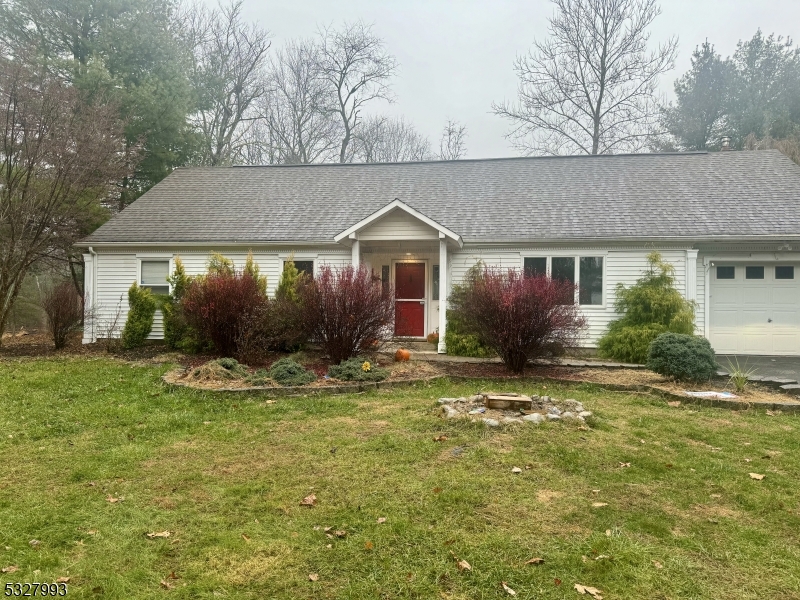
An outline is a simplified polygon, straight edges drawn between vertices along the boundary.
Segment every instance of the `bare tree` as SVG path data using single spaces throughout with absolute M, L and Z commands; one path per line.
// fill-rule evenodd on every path
M 535 42 L 533 50 L 526 56 L 517 59 L 515 69 L 520 79 L 517 103 L 493 104 L 494 113 L 512 121 L 514 127 L 508 135 L 516 147 L 528 154 L 599 154 L 638 150 L 646 141 L 658 121 L 659 106 L 655 95 L 659 76 L 673 67 L 678 39 L 672 38 L 652 52 L 647 48 L 650 36 L 648 28 L 661 11 L 656 0 L 553 0 L 556 6 L 555 15 L 549 19 L 550 38 L 542 42 Z
M 383 41 L 372 32 L 372 27 L 360 21 L 350 24 L 345 24 L 341 30 L 326 28 L 320 31 L 320 68 L 335 99 L 333 111 L 340 118 L 342 127 L 339 155 L 339 162 L 347 162 L 352 153 L 348 154 L 350 144 L 361 123 L 361 112 L 365 104 L 375 99 L 393 100 L 389 86 L 389 80 L 396 73 L 398 65 L 395 57 L 386 52 Z
M 456 121 L 449 120 L 444 128 L 440 139 L 439 152 L 439 158 L 442 160 L 457 160 L 463 158 L 466 154 L 466 126 L 462 125 Z
M 336 109 L 320 66 L 319 46 L 310 41 L 292 41 L 282 50 L 273 56 L 270 67 L 268 93 L 260 100 L 258 108 L 259 116 L 265 120 L 271 145 L 274 149 L 274 162 L 287 163 L 299 163 L 328 162 L 335 157 L 341 127 L 336 115 Z
M 3 47 L 0 51 L 0 208 L 0 333 L 4 327 L 25 275 L 35 262 L 65 255 L 76 240 L 101 211 L 101 200 L 106 199 L 117 181 L 130 171 L 124 152 L 123 125 L 114 106 L 102 103 L 100 98 L 94 98 L 92 103 L 83 102 L 78 90 L 46 72 L 42 66 L 19 55 L 12 59 L 8 50 Z
M 217 165 L 229 162 L 238 149 L 250 123 L 248 113 L 254 102 L 266 93 L 264 70 L 270 45 L 268 32 L 256 25 L 244 23 L 241 16 L 242 0 L 211 10 L 195 4 L 184 17 L 184 27 L 193 56 L 192 80 L 196 88 L 198 108 L 191 121 L 201 138 L 200 162 L 204 164 Z
M 379 162 L 401 162 L 430 160 L 433 156 L 431 149 L 430 141 L 419 133 L 402 118 L 373 117 L 365 118 L 353 140 L 351 147 L 353 154 L 349 161 L 370 163 Z

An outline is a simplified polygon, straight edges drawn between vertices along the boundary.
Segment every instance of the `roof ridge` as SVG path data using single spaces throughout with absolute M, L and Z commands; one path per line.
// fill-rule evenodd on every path
M 668 156 L 685 157 L 712 154 L 707 151 L 684 151 L 680 152 L 623 153 L 618 154 L 574 155 L 528 156 L 504 157 L 470 158 L 451 160 L 426 160 L 387 162 L 317 163 L 274 164 L 252 165 L 231 165 L 227 168 L 238 168 L 242 169 L 255 168 L 287 168 L 310 167 L 374 167 L 390 165 L 404 166 L 417 165 L 427 165 L 516 161 L 528 161 L 570 159 L 601 159 Z M 198 167 L 178 167 L 178 169 L 215 168 L 206 166 Z

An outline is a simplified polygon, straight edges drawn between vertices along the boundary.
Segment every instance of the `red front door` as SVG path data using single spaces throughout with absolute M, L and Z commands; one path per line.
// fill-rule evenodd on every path
M 396 300 L 395 335 L 403 337 L 424 337 L 425 333 L 425 263 L 396 263 L 395 268 L 395 294 Z

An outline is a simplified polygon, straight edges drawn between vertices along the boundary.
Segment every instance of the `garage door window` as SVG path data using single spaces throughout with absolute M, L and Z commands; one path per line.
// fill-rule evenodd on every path
M 718 266 L 716 269 L 716 275 L 718 280 L 731 280 L 735 279 L 735 266 Z
M 775 266 L 775 280 L 794 280 L 794 266 Z
M 764 279 L 764 266 L 747 266 L 745 275 L 746 279 L 753 279 L 760 280 Z

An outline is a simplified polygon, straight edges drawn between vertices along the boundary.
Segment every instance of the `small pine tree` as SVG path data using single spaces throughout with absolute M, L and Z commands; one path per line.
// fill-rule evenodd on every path
M 297 286 L 300 280 L 301 275 L 294 263 L 294 256 L 292 253 L 286 260 L 282 274 L 277 287 L 275 297 L 281 300 L 287 300 L 296 303 L 298 300 Z
M 647 258 L 650 267 L 633 286 L 627 288 L 622 284 L 617 284 L 615 310 L 624 315 L 619 319 L 610 323 L 607 333 L 599 340 L 598 349 L 600 356 L 622 361 L 642 364 L 646 362 L 650 343 L 661 334 L 667 332 L 690 335 L 694 334 L 694 303 L 685 299 L 675 287 L 674 267 L 669 263 L 664 261 L 659 252 L 652 252 Z
M 233 276 L 235 272 L 234 264 L 230 259 L 217 252 L 212 252 L 209 256 L 206 264 L 207 268 L 207 274 L 212 275 L 228 275 Z
M 128 291 L 129 310 L 125 326 L 121 335 L 122 346 L 126 349 L 134 348 L 143 345 L 152 329 L 157 303 L 149 289 L 141 288 L 135 282 Z
M 186 274 L 181 258 L 176 256 L 174 260 L 175 264 L 175 268 L 173 273 L 167 280 L 171 287 L 171 296 L 177 303 L 183 296 L 191 281 L 191 277 Z
M 249 251 L 244 268 L 244 273 L 250 275 L 257 282 L 262 293 L 266 295 L 267 285 L 267 280 L 266 276 L 261 276 L 258 264 L 254 261 L 252 251 Z

